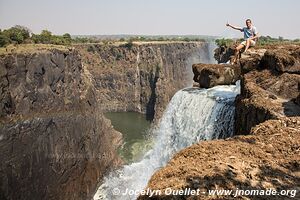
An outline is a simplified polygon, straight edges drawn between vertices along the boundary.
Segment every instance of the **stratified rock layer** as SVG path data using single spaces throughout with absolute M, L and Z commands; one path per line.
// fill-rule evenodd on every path
M 0 199 L 91 199 L 104 173 L 109 169 L 119 164 L 120 160 L 115 156 L 115 151 L 120 142 L 121 135 L 111 127 L 109 120 L 104 118 L 102 111 L 135 111 L 147 114 L 148 119 L 159 118 L 174 93 L 179 89 L 191 84 L 192 73 L 188 68 L 194 61 L 209 59 L 208 43 L 200 42 L 164 42 L 160 43 L 136 43 L 131 46 L 127 44 L 119 45 L 102 45 L 98 44 L 76 45 L 71 49 L 62 46 L 42 45 L 15 46 L 13 52 L 0 56 L 0 148 L 1 152 L 0 179 Z

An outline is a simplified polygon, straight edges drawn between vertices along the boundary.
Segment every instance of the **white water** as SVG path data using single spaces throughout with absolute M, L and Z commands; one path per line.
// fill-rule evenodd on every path
M 154 142 L 155 144 L 151 150 L 147 152 L 141 161 L 127 165 L 115 172 L 110 173 L 104 180 L 94 197 L 94 200 L 102 199 L 113 200 L 119 200 L 136 199 L 136 196 L 121 195 L 127 190 L 143 190 L 154 172 L 166 164 L 176 152 L 201 140 L 209 140 L 217 138 L 222 138 L 232 136 L 233 132 L 234 102 L 235 97 L 239 92 L 239 84 L 236 86 L 219 86 L 209 89 L 187 88 L 179 91 L 174 95 L 162 117 L 159 127 L 154 132 L 155 137 Z M 119 195 L 112 195 L 116 191 L 120 193 Z

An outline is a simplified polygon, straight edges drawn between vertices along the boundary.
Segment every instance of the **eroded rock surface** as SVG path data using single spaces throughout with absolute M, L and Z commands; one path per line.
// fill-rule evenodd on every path
M 192 67 L 192 71 L 193 69 L 194 76 L 193 80 L 198 83 L 200 87 L 205 88 L 209 88 L 213 87 L 217 85 L 228 85 L 233 84 L 238 80 L 240 79 L 240 73 L 241 75 L 240 67 L 237 65 L 223 64 L 224 65 L 210 64 L 193 64 Z
M 238 136 L 224 140 L 204 141 L 187 148 L 177 153 L 165 167 L 157 171 L 152 177 L 148 184 L 147 189 L 164 191 L 165 189 L 170 188 L 177 190 L 188 188 L 195 190 L 199 189 L 202 192 L 197 196 L 172 195 L 172 196 L 163 195 L 150 197 L 142 196 L 138 199 L 242 199 L 296 199 L 300 197 L 299 191 L 300 179 L 300 159 L 299 155 L 300 139 L 300 117 L 293 117 L 276 120 L 269 120 L 253 128 L 250 135 L 246 136 Z M 239 190 L 266 190 L 270 188 L 276 189 L 279 193 L 282 190 L 297 190 L 293 197 L 288 195 L 254 196 L 246 196 L 239 195 L 234 198 L 234 194 L 238 187 Z M 218 189 L 234 190 L 231 195 L 208 195 L 209 190 Z
M 282 117 L 300 116 L 300 108 L 298 103 L 297 105 L 297 98 L 300 94 L 300 90 L 299 86 L 300 82 L 300 76 L 298 73 L 299 64 L 300 59 L 295 52 L 299 52 L 300 46 L 288 46 L 284 48 L 280 46 L 276 46 L 272 48 L 265 50 L 265 53 L 261 55 L 252 53 L 253 57 L 246 57 L 242 58 L 240 63 L 243 74 L 241 81 L 241 93 L 236 100 L 235 129 L 236 134 L 248 134 L 253 126 L 254 126 L 269 119 L 278 119 Z

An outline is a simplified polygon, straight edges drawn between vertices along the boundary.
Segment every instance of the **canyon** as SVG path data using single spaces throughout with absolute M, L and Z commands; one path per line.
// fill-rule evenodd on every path
M 80 45 L 76 46 L 82 56 L 82 60 L 93 77 L 93 82 L 97 91 L 97 97 L 101 105 L 103 105 L 103 111 L 132 111 L 146 114 L 147 120 L 158 120 L 161 116 L 172 96 L 180 89 L 192 85 L 192 73 L 189 67 L 196 62 L 206 62 L 212 58 L 212 43 L 194 42 L 136 42 L 135 45 L 122 44 L 120 45 L 99 45 L 95 44 L 87 45 Z
M 51 45 L 20 45 L 4 51 L 0 56 L 0 85 L 1 89 L 0 108 L 0 147 L 1 151 L 0 182 L 0 199 L 91 199 L 99 182 L 107 171 L 123 163 L 116 154 L 116 150 L 123 140 L 120 133 L 114 130 L 109 121 L 104 117 L 103 112 L 112 111 L 132 111 L 144 113 L 149 120 L 158 120 L 169 101 L 176 91 L 191 84 L 191 73 L 188 69 L 191 64 L 209 59 L 209 44 L 201 42 L 160 42 L 128 45 L 114 45 L 86 44 L 67 47 Z
M 153 155 L 159 155 L 164 152 L 162 160 L 148 159 L 145 166 L 158 162 L 150 171 L 154 172 L 146 188 L 154 190 L 193 188 L 206 192 L 211 189 L 265 189 L 269 188 L 297 190 L 299 198 L 300 170 L 299 150 L 300 146 L 300 45 L 280 45 L 257 47 L 243 54 L 237 65 L 221 64 L 211 64 L 213 45 L 205 42 L 142 42 L 111 44 L 75 44 L 71 46 L 39 45 L 35 46 L 21 45 L 0 55 L 0 152 L 0 199 L 91 199 L 104 176 L 110 171 L 119 167 L 123 164 L 116 151 L 122 140 L 122 134 L 114 130 L 109 120 L 104 117 L 103 113 L 117 111 L 142 113 L 155 124 L 161 123 L 163 127 L 162 143 Z M 138 199 L 232 199 L 232 196 L 140 196 Z M 228 62 L 233 52 L 231 48 L 218 48 L 215 57 L 220 62 Z M 236 96 L 235 82 L 240 79 L 240 93 Z M 202 131 L 198 140 L 199 135 L 189 134 L 196 128 Z M 270 196 L 269 199 L 289 199 L 287 196 Z M 141 168 L 136 180 L 143 179 L 144 172 Z M 164 117 L 164 111 L 169 112 L 171 117 Z M 213 130 L 219 134 L 205 135 Z M 136 168 L 132 168 L 128 171 L 133 175 Z M 208 121 L 204 115 L 210 112 L 210 116 Z M 174 95 L 173 104 L 168 105 Z M 199 142 L 193 144 L 192 138 Z M 196 108 L 189 108 L 196 103 Z M 193 85 L 197 87 L 184 89 Z M 248 199 L 241 196 L 237 199 Z

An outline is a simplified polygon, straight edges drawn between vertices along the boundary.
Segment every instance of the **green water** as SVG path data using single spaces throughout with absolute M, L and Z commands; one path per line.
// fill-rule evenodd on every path
M 108 112 L 110 113 L 105 113 L 105 117 L 111 120 L 111 122 L 115 130 L 120 131 L 123 135 L 123 145 L 118 149 L 119 154 L 125 162 L 130 163 L 139 159 L 140 159 L 144 152 L 151 147 L 151 142 L 148 136 L 148 132 L 150 128 L 150 121 L 147 121 L 145 115 L 139 113 L 133 112 Z

